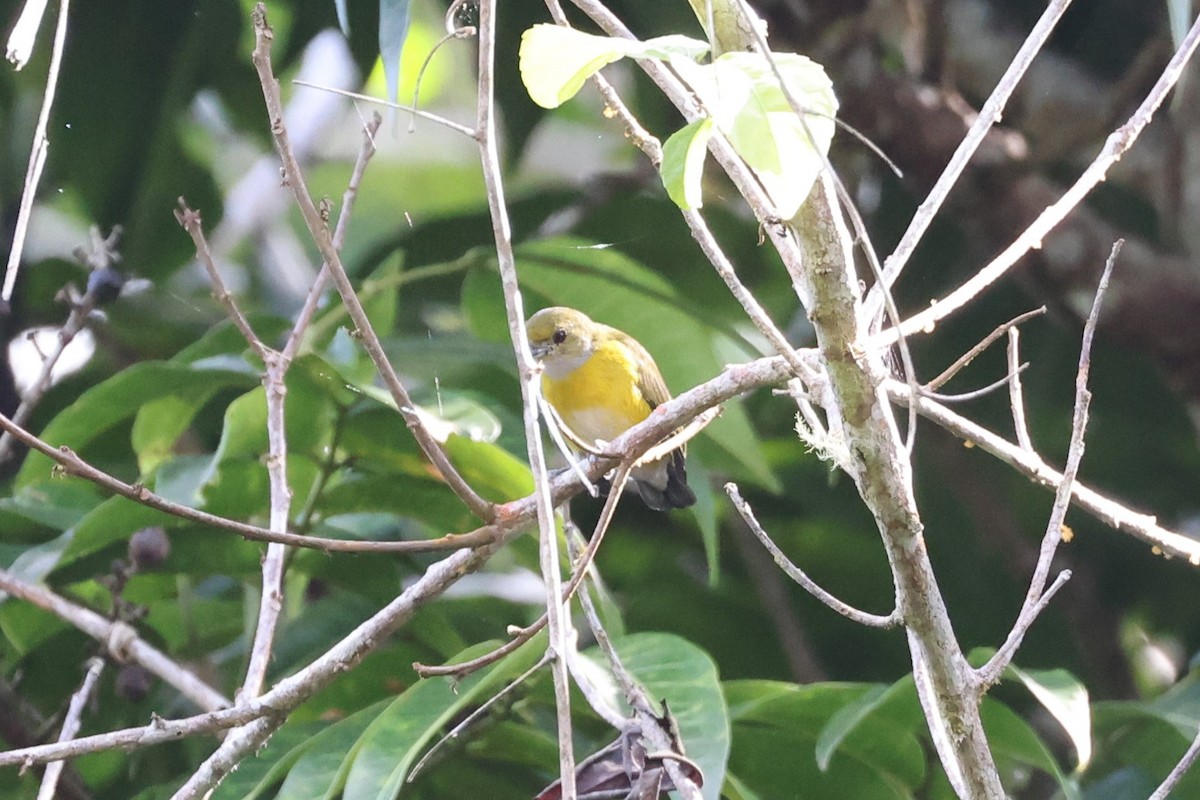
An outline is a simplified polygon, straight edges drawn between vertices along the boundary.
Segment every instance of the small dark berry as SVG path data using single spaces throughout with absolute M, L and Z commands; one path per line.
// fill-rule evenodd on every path
M 162 527 L 155 526 L 142 529 L 134 533 L 129 542 L 128 552 L 131 562 L 141 571 L 155 568 L 162 565 L 170 555 L 170 541 Z
M 153 685 L 154 677 L 147 669 L 137 664 L 126 664 L 121 666 L 116 678 L 116 693 L 122 698 L 134 703 L 140 702 L 146 697 Z
M 109 266 L 105 266 L 92 271 L 88 278 L 87 291 L 92 297 L 95 305 L 100 306 L 114 301 L 120 294 L 122 288 L 127 280 L 126 276 Z

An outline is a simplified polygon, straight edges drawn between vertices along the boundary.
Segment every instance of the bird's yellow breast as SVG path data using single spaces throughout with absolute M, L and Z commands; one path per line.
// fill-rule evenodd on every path
M 639 384 L 639 370 L 632 353 L 618 341 L 608 341 L 600 344 L 586 361 L 563 377 L 555 378 L 543 373 L 542 388 L 545 398 L 554 408 L 573 436 L 589 444 L 599 441 L 608 442 L 647 417 L 651 410 Z

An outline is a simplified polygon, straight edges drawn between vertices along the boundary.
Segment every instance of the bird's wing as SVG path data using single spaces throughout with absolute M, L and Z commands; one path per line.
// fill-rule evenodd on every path
M 637 378 L 639 387 L 648 404 L 653 408 L 670 400 L 671 396 L 668 388 L 655 362 L 647 350 L 636 340 L 626 334 L 619 332 L 621 343 L 632 351 L 638 357 L 634 360 L 639 366 Z

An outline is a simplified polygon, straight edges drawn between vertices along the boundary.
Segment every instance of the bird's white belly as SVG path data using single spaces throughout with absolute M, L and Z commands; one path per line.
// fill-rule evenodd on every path
M 565 421 L 575 437 L 587 444 L 594 446 L 597 442 L 606 443 L 614 439 L 630 427 L 629 421 L 622 416 L 602 407 L 593 407 L 584 409 L 575 409 Z

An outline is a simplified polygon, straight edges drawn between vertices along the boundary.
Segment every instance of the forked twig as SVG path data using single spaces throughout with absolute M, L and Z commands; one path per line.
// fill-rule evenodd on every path
M 1072 186 L 1065 191 L 1058 201 L 1048 207 L 1002 252 L 983 268 L 942 299 L 933 303 L 929 308 L 908 318 L 897 328 L 890 328 L 870 337 L 870 347 L 887 346 L 903 333 L 932 332 L 938 323 L 973 300 L 1005 274 L 1031 249 L 1040 247 L 1045 238 L 1084 198 L 1106 176 L 1108 171 L 1134 143 L 1152 119 L 1157 110 L 1183 73 L 1184 68 L 1200 42 L 1200 17 L 1198 17 L 1166 67 L 1143 101 L 1125 123 L 1108 136 L 1101 150 Z
M 958 180 L 969 161 L 993 125 L 998 122 L 1009 99 L 1035 57 L 1045 43 L 1070 4 L 1070 0 L 1051 0 L 992 92 L 931 190 L 914 215 L 900 241 L 884 265 L 884 281 L 872 288 L 865 302 L 868 319 L 874 319 L 883 308 L 882 290 L 891 286 L 910 258 L 920 240 Z
M 1045 313 L 1047 307 L 1041 307 L 1025 312 L 998 326 L 990 333 L 959 358 L 936 377 L 925 384 L 923 388 L 930 390 L 936 390 L 946 383 L 1003 335 L 1026 321 Z M 1010 364 L 1010 372 L 1014 372 L 1017 366 Z
M 587 547 L 573 567 L 571 578 L 562 594 L 562 605 L 567 607 L 594 561 L 595 556 L 609 526 L 627 482 L 632 465 L 624 464 L 618 467 L 595 529 Z M 518 648 L 547 626 L 548 614 L 544 613 L 528 626 L 514 629 L 512 639 L 494 650 L 464 662 L 446 665 L 428 665 L 417 662 L 412 665 L 417 674 L 423 678 L 442 675 L 461 678 L 494 663 Z
M 487 523 L 495 518 L 495 508 L 475 492 L 456 469 L 441 445 L 429 431 L 417 412 L 414 404 L 387 357 L 383 347 L 357 295 L 334 244 L 325 220 L 308 191 L 302 171 L 291 146 L 288 132 L 283 122 L 283 110 L 278 81 L 273 72 L 271 49 L 274 33 L 265 20 L 265 5 L 258 3 L 254 13 L 256 44 L 252 59 L 259 76 L 273 136 L 283 164 L 286 181 L 308 230 L 324 261 L 361 338 L 362 343 L 418 444 L 445 481 L 471 512 Z
M 26 423 L 52 384 L 54 368 L 70 344 L 84 328 L 90 315 L 99 302 L 97 292 L 104 291 L 104 287 L 93 282 L 89 277 L 88 288 L 84 295 L 76 302 L 73 296 L 74 290 L 69 287 L 64 295 L 71 308 L 66 320 L 57 332 L 53 348 L 41 354 L 42 362 L 38 375 L 23 394 L 19 405 L 12 415 L 12 419 L 20 426 Z M 90 229 L 91 247 L 90 253 L 81 247 L 75 249 L 76 257 L 92 271 L 112 268 L 121 259 L 115 247 L 122 233 L 121 226 L 114 226 L 107 236 L 102 236 L 98 228 L 94 227 Z M 6 431 L 0 437 L 0 463 L 11 457 L 14 442 L 14 436 Z
M 1062 528 L 1070 502 L 1078 469 L 1085 449 L 1084 442 L 1091 394 L 1087 386 L 1091 360 L 1091 349 L 1099 313 L 1123 240 L 1117 240 L 1104 267 L 1083 333 L 1077 374 L 1073 421 L 1066 465 L 1056 493 L 1054 505 L 1043 537 L 1037 562 L 1023 606 L 1006 640 L 989 661 L 975 673 L 982 689 L 998 681 L 1014 656 L 1028 630 L 1048 601 L 1045 595 L 1052 593 L 1045 588 L 1052 560 L 1062 537 Z M 1065 570 L 1051 588 L 1054 592 L 1071 574 Z
M 414 765 L 405 778 L 405 783 L 412 783 L 423 769 L 433 755 L 443 746 L 450 741 L 456 738 L 469 726 L 484 715 L 487 711 L 549 662 L 551 657 L 550 651 L 546 651 L 537 662 L 470 713 L 430 747 L 418 762 Z

